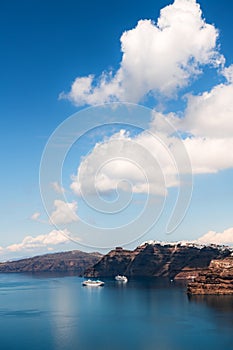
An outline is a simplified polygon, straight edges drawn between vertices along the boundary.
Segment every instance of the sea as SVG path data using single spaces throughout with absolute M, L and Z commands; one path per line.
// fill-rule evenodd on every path
M 130 279 L 126 284 L 117 282 L 113 279 L 102 279 L 106 284 L 102 287 L 82 287 L 83 279 L 77 276 L 66 276 L 59 274 L 0 274 L 0 350 L 7 350 L 76 350 L 103 350 L 206 350 L 233 349 L 233 296 L 205 296 L 187 297 L 185 284 L 163 279 Z

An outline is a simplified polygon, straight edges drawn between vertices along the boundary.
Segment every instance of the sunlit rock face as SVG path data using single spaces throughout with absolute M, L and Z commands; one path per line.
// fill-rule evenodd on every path
M 230 255 L 230 251 L 227 247 L 223 249 L 211 246 L 198 246 L 186 244 L 181 244 L 150 242 L 152 243 L 145 243 L 132 251 L 118 248 L 109 252 L 96 264 L 92 267 L 86 270 L 85 276 L 90 277 L 112 277 L 118 274 L 122 274 L 127 276 L 140 277 L 165 277 L 181 279 L 187 279 L 192 278 L 197 275 L 197 272 L 208 267 L 212 259 L 220 259 Z
M 191 294 L 204 295 L 202 294 L 219 295 L 233 295 L 233 257 L 229 257 L 222 260 L 212 260 L 208 268 L 199 273 L 199 274 L 194 281 L 188 284 L 188 293 Z

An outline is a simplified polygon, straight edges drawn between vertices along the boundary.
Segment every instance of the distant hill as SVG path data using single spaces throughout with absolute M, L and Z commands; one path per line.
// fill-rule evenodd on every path
M 82 275 L 87 268 L 92 266 L 98 262 L 103 256 L 99 253 L 88 253 L 77 250 L 72 251 L 64 252 L 59 253 L 49 254 L 27 258 L 15 261 L 0 263 L 0 273 L 5 273 L 28 272 L 72 272 L 78 275 Z

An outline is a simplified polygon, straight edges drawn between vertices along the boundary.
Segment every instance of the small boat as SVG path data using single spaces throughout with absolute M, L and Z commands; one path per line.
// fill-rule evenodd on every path
M 121 275 L 117 275 L 116 277 L 115 275 L 115 280 L 121 282 L 127 282 L 128 280 L 126 276 Z
M 89 286 L 94 287 L 103 286 L 104 284 L 104 282 L 99 280 L 91 280 L 89 279 L 82 282 L 83 287 L 84 286 Z

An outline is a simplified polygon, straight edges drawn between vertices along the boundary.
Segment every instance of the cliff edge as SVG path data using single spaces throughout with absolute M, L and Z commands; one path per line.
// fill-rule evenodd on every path
M 159 277 L 180 278 L 184 279 L 191 278 L 199 272 L 208 267 L 212 259 L 222 259 L 230 255 L 231 253 L 229 249 L 210 246 L 196 246 L 192 244 L 175 244 L 145 243 L 132 251 L 119 248 L 111 251 L 106 255 L 92 267 L 86 270 L 84 274 L 87 277 L 113 277 L 118 274 L 125 275 L 129 277 Z
M 199 274 L 194 281 L 188 284 L 188 288 L 187 290 L 188 294 L 195 295 L 233 295 L 233 256 L 220 260 L 212 260 L 208 268 L 199 273 Z

